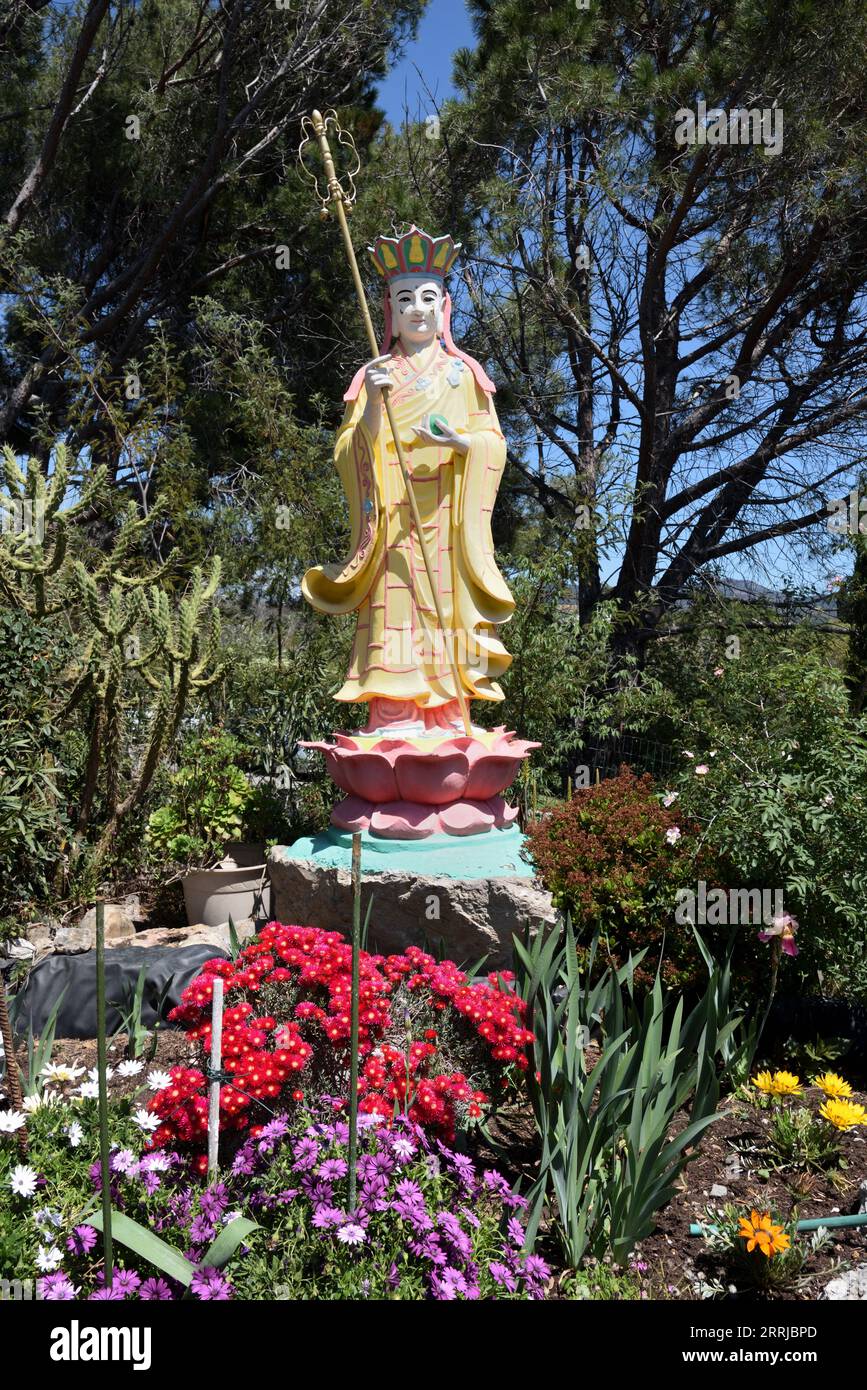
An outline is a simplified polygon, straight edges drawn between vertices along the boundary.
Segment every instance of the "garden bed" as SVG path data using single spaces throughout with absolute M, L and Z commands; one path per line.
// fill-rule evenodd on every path
M 766 1141 L 772 1111 L 760 1108 L 742 1091 L 721 1100 L 716 1121 L 709 1127 L 680 1179 L 676 1196 L 658 1213 L 654 1233 L 640 1243 L 625 1270 L 591 1261 L 578 1277 L 561 1265 L 555 1244 L 543 1227 L 537 1248 L 552 1271 L 544 1292 L 547 1298 L 656 1299 L 688 1301 L 710 1296 L 750 1300 L 769 1296 L 753 1288 L 734 1286 L 728 1261 L 689 1231 L 691 1224 L 712 1221 L 711 1213 L 732 1202 L 740 1212 L 771 1211 L 779 1222 L 849 1213 L 858 1210 L 859 1189 L 867 1176 L 867 1143 L 860 1128 L 839 1134 L 840 1169 L 830 1172 L 768 1167 L 758 1152 Z M 486 1131 L 459 1137 L 457 1148 L 471 1157 L 480 1171 L 494 1167 L 523 1192 L 531 1185 L 538 1161 L 538 1143 L 530 1104 L 522 1102 L 505 1106 L 492 1117 Z M 842 1228 L 833 1232 L 833 1240 L 809 1257 L 792 1286 L 774 1289 L 773 1298 L 787 1301 L 814 1300 L 835 1274 L 867 1260 L 867 1231 L 863 1228 Z M 136 1095 L 151 1072 L 201 1065 L 201 1053 L 180 1029 L 169 1027 L 159 1032 L 153 1057 L 134 1075 L 124 1075 L 116 1070 L 125 1053 L 126 1037 L 119 1035 L 109 1045 L 112 1102 Z M 56 1039 L 51 1060 L 90 1072 L 98 1060 L 96 1039 Z M 804 1100 L 814 1114 L 823 1096 L 812 1087 L 804 1092 Z M 867 1105 L 867 1090 L 853 1090 L 852 1100 Z M 597 1049 L 587 1051 L 587 1061 L 592 1067 Z M 675 1130 L 686 1124 L 686 1113 L 679 1115 Z M 712 1195 L 721 1185 L 726 1194 Z

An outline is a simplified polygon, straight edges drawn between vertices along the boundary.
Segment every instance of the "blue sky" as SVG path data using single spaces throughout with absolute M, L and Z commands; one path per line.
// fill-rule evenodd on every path
M 430 113 L 431 105 L 425 87 L 429 88 L 438 103 L 455 94 L 451 81 L 452 56 L 458 48 L 475 46 L 475 40 L 464 0 L 430 0 L 420 23 L 417 38 L 407 46 L 405 57 L 378 87 L 378 103 L 393 125 L 403 122 L 406 106 L 412 117 Z

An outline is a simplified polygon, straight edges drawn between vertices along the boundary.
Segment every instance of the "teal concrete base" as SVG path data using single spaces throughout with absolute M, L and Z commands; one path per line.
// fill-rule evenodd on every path
M 401 873 L 421 877 L 436 875 L 466 880 L 508 877 L 534 878 L 533 866 L 520 854 L 526 839 L 516 825 L 471 836 L 440 834 L 417 840 L 387 839 L 362 831 L 362 869 L 364 874 L 383 872 Z M 290 846 L 281 846 L 274 851 L 284 860 L 304 859 L 326 868 L 351 869 L 352 837 L 350 833 L 331 828 L 317 836 L 300 838 Z

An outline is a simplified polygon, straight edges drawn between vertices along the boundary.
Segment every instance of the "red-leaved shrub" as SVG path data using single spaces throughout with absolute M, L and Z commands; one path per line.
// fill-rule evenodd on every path
M 702 970 L 702 962 L 690 926 L 676 924 L 674 912 L 679 887 L 695 888 L 698 878 L 713 882 L 717 871 L 708 854 L 699 849 L 697 829 L 677 812 L 676 804 L 668 810 L 662 804 L 650 774 L 638 776 L 625 764 L 617 776 L 576 791 L 570 800 L 557 805 L 527 827 L 528 847 L 540 876 L 560 911 L 570 914 L 579 939 L 586 940 L 599 928 L 607 950 L 619 965 L 643 947 L 652 948 L 636 978 L 647 980 L 655 973 L 657 951 L 665 930 L 666 946 L 662 973 L 669 983 L 684 983 Z

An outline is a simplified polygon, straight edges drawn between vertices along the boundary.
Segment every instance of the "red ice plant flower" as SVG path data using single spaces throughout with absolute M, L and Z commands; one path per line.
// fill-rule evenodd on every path
M 414 946 L 402 954 L 384 957 L 361 951 L 359 993 L 359 1110 L 391 1119 L 396 1109 L 450 1141 L 458 1123 L 478 1121 L 490 1097 L 465 1074 L 467 1065 L 500 1091 L 528 1066 L 526 1049 L 533 1037 L 524 1024 L 526 1005 L 513 990 L 513 975 L 504 971 L 473 982 L 451 961 L 438 962 Z M 341 935 L 307 927 L 271 923 L 234 960 L 209 960 L 170 1015 L 207 1054 L 210 1049 L 212 988 L 217 977 L 224 981 L 222 1069 L 230 1078 L 220 1088 L 220 1129 L 242 1129 L 263 1118 L 262 1108 L 283 1109 L 313 1091 L 343 1086 L 346 1079 L 351 1020 L 351 947 Z M 150 1108 L 162 1122 L 150 1140 L 153 1147 L 178 1142 L 201 1148 L 207 1132 L 206 1080 L 201 1070 L 174 1068 L 170 1085 L 152 1097 Z

